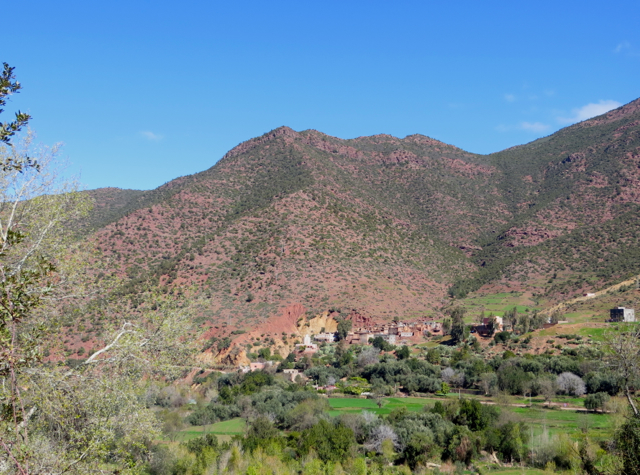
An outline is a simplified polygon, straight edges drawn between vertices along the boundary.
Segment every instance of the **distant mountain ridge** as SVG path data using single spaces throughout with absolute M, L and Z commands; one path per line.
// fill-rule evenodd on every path
M 373 318 L 411 317 L 435 312 L 453 295 L 459 298 L 476 289 L 528 289 L 550 302 L 561 296 L 595 288 L 639 271 L 640 257 L 640 99 L 613 111 L 561 130 L 545 138 L 490 155 L 478 155 L 418 134 L 400 139 L 387 134 L 343 140 L 312 130 L 297 132 L 284 126 L 234 147 L 213 167 L 197 174 L 181 177 L 151 191 L 105 189 L 89 191 L 97 206 L 84 229 L 127 282 L 126 291 L 132 297 L 143 287 L 155 287 L 164 292 L 186 284 L 194 287 L 206 303 L 198 310 L 205 319 L 228 321 L 239 327 L 263 323 L 288 304 L 301 304 L 310 312 L 354 309 Z

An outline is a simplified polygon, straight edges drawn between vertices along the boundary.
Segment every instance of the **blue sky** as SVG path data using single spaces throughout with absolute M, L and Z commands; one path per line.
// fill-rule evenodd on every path
M 31 126 L 43 143 L 63 142 L 70 169 L 89 189 L 106 186 L 152 189 L 174 178 L 208 169 L 236 144 L 285 124 L 296 130 L 315 129 L 342 138 L 385 133 L 401 137 L 418 132 L 473 152 L 489 153 L 526 142 L 640 97 L 640 4 L 637 0 L 602 3 L 593 1 L 536 2 L 312 1 L 108 1 L 24 0 L 3 4 L 3 60 L 13 66 L 24 91 L 14 96 L 1 119 L 6 121 L 13 110 L 20 109 L 33 115 Z

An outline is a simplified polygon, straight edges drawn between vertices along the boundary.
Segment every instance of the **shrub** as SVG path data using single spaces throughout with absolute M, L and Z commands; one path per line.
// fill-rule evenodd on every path
M 497 343 L 505 343 L 509 340 L 511 335 L 510 333 L 506 331 L 501 331 L 503 332 L 499 332 L 494 335 L 494 341 Z

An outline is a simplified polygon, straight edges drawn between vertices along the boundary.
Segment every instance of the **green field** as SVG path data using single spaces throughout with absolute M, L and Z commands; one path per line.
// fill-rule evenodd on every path
M 549 473 L 539 469 L 527 468 L 510 468 L 504 469 L 492 470 L 486 473 L 496 474 L 503 475 L 545 475 Z
M 534 407 L 502 407 L 502 411 L 508 411 L 512 413 L 519 419 L 529 424 L 534 437 L 539 435 L 546 430 L 552 435 L 566 433 L 573 437 L 579 437 L 583 432 L 594 438 L 603 439 L 610 437 L 612 428 L 612 419 L 608 414 L 594 413 L 588 413 L 581 410 L 567 410 L 556 407 L 550 409 L 543 407 L 544 400 L 538 398 L 533 398 Z M 384 398 L 382 407 L 378 407 L 375 401 L 369 399 L 353 398 L 330 398 L 329 403 L 331 407 L 329 414 L 334 417 L 344 413 L 358 413 L 365 410 L 380 415 L 386 415 L 396 408 L 405 407 L 408 411 L 418 412 L 422 411 L 425 405 L 431 405 L 437 400 L 443 398 L 408 398 Z M 579 398 L 560 397 L 554 398 L 555 402 L 566 403 L 572 406 L 583 406 L 583 400 Z M 528 399 L 513 398 L 513 403 L 529 403 Z M 456 398 L 457 394 L 452 393 L 447 396 L 452 399 Z
M 506 309 L 516 307 L 519 313 L 523 313 L 534 310 L 538 307 L 535 302 L 526 297 L 519 292 L 508 293 L 507 292 L 484 295 L 477 295 L 468 297 L 464 300 L 464 304 L 467 308 L 466 322 L 470 323 L 476 319 L 478 312 L 482 309 L 495 315 L 502 316 Z
M 534 435 L 539 435 L 545 428 L 552 435 L 564 433 L 574 437 L 578 436 L 582 433 L 588 433 L 590 437 L 594 438 L 603 439 L 610 437 L 612 428 L 612 420 L 610 416 L 606 414 L 581 412 L 568 410 L 554 409 L 544 409 L 537 407 L 527 408 L 511 407 L 511 412 L 520 416 L 533 430 Z
M 180 432 L 176 440 L 180 441 L 184 441 L 199 437 L 207 433 L 211 433 L 217 435 L 220 441 L 229 440 L 231 436 L 244 433 L 246 423 L 244 419 L 240 418 L 236 418 L 205 426 L 192 426 L 187 429 Z
M 379 408 L 375 401 L 370 399 L 350 398 L 330 398 L 329 403 L 332 409 L 328 412 L 332 416 L 336 416 L 345 413 L 358 413 L 364 410 L 372 412 L 379 415 L 384 415 L 388 414 L 393 410 L 400 407 L 404 407 L 408 410 L 414 412 L 422 411 L 425 405 L 433 403 L 433 399 L 408 397 L 406 398 L 386 398 L 382 399 L 382 406 Z
M 504 407 L 500 410 L 512 413 L 516 419 L 527 423 L 534 439 L 546 431 L 551 435 L 562 434 L 567 434 L 573 438 L 579 438 L 585 435 L 591 438 L 601 440 L 611 438 L 612 426 L 612 417 L 606 414 L 556 408 L 544 408 L 542 398 L 533 398 L 533 407 Z M 373 399 L 336 397 L 327 399 L 331 408 L 328 412 L 332 417 L 347 413 L 360 413 L 365 410 L 381 416 L 387 415 L 397 408 L 405 408 L 409 411 L 416 412 L 423 411 L 424 407 L 433 405 L 436 400 L 443 400 L 443 398 L 418 398 L 414 397 L 398 398 L 391 397 L 382 399 L 380 408 Z M 241 418 L 237 418 L 206 426 L 194 426 L 180 432 L 176 438 L 177 441 L 184 441 L 210 433 L 216 434 L 221 441 L 230 439 L 233 435 L 242 434 L 245 429 L 245 420 Z M 563 397 L 557 402 L 565 402 L 574 406 L 582 406 L 582 399 Z M 524 403 L 522 398 L 513 398 L 511 403 Z M 447 399 L 455 399 L 458 395 L 451 393 Z M 534 474 L 539 472 L 529 471 L 524 473 Z M 494 473 L 513 473 L 500 471 Z
M 611 332 L 611 328 L 590 328 L 586 327 L 581 329 L 576 333 L 584 337 L 588 337 L 590 339 L 594 341 L 605 341 L 605 333 Z

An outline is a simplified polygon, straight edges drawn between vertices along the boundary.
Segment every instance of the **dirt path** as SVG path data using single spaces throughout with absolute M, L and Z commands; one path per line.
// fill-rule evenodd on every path
M 597 298 L 615 291 L 624 286 L 634 285 L 640 278 L 640 274 L 631 279 L 618 283 L 596 292 L 591 296 L 582 296 L 571 299 L 544 310 L 539 313 L 545 315 L 550 315 L 557 310 L 561 310 L 576 303 Z

